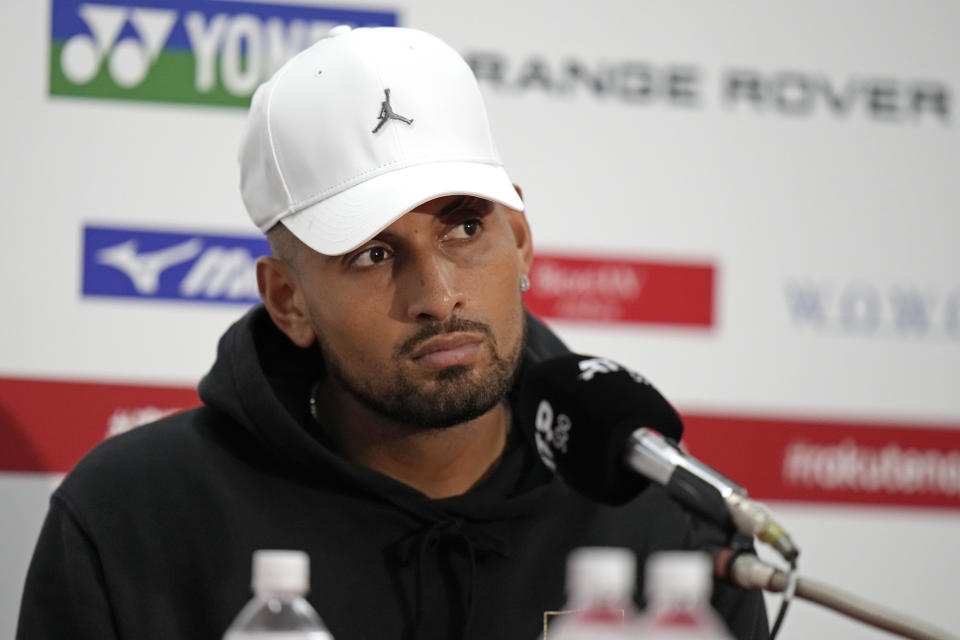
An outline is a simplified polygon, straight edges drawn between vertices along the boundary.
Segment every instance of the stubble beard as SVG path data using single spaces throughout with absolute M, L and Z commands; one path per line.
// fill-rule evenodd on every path
M 488 412 L 504 399 L 514 384 L 519 368 L 524 340 L 525 324 L 521 332 L 521 338 L 508 354 L 500 354 L 495 336 L 487 324 L 453 317 L 448 320 L 422 325 L 413 336 L 397 347 L 392 357 L 394 366 L 379 375 L 363 378 L 351 374 L 335 354 L 324 342 L 319 331 L 317 341 L 326 370 L 326 375 L 330 376 L 364 407 L 394 422 L 416 429 L 446 429 L 472 420 Z M 402 363 L 417 346 L 430 337 L 460 331 L 480 333 L 485 336 L 482 348 L 488 351 L 490 363 L 482 368 L 478 365 L 453 365 L 437 371 L 425 385 L 418 385 L 404 375 Z

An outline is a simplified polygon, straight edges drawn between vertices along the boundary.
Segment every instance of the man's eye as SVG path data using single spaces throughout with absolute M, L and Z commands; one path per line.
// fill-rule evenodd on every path
M 385 260 L 390 256 L 390 252 L 383 246 L 373 246 L 355 255 L 351 261 L 351 265 L 359 267 L 372 266 Z
M 466 238 L 471 237 L 477 234 L 481 227 L 481 221 L 477 219 L 469 219 L 453 227 L 448 236 L 455 239 L 458 238 Z

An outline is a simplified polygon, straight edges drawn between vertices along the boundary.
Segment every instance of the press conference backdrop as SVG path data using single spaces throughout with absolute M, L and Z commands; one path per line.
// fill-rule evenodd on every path
M 0 130 L 4 244 L 0 257 L 4 314 L 0 356 L 0 637 L 12 637 L 22 582 L 51 489 L 95 442 L 197 401 L 193 386 L 211 364 L 218 335 L 256 300 L 253 261 L 266 245 L 246 219 L 238 193 L 237 145 L 251 91 L 280 62 L 336 24 L 398 24 L 433 31 L 464 54 L 481 82 L 501 153 L 513 179 L 523 187 L 537 250 L 527 301 L 576 351 L 613 356 L 650 377 L 686 417 L 689 448 L 769 502 L 802 546 L 801 571 L 949 629 L 960 628 L 954 593 L 960 558 L 960 259 L 959 6 L 950 1 L 736 2 L 647 1 L 454 3 L 431 0 L 280 2 L 225 0 L 50 0 L 0 3 L 0 56 L 5 62 Z M 876 638 L 883 635 L 802 602 L 793 608 L 782 637 Z

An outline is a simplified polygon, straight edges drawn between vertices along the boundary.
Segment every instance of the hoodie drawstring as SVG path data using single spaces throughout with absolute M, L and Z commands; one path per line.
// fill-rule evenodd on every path
M 469 567 L 463 606 L 465 615 L 461 637 L 465 636 L 471 620 L 476 574 L 477 557 L 492 553 L 504 558 L 509 557 L 509 549 L 506 541 L 495 535 L 472 526 L 459 519 L 437 521 L 400 540 L 394 548 L 401 565 L 409 565 L 416 561 L 415 588 L 415 612 L 413 637 L 417 637 L 424 616 L 424 588 L 425 560 L 431 547 L 445 541 L 462 544 L 466 553 Z

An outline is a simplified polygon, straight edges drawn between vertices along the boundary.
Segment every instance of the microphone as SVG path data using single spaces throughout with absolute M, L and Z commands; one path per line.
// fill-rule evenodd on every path
M 683 433 L 683 424 L 674 408 L 643 376 L 610 359 L 574 354 L 569 354 L 531 365 L 525 373 L 520 393 L 520 410 L 522 419 L 533 423 L 536 448 L 544 464 L 559 474 L 573 489 L 594 500 L 609 504 L 622 504 L 633 498 L 651 481 L 664 486 L 671 496 L 729 531 L 739 531 L 771 545 L 788 561 L 794 562 L 799 551 L 785 530 L 777 523 L 764 505 L 749 498 L 744 488 L 681 450 L 677 444 Z

